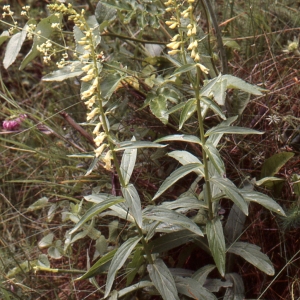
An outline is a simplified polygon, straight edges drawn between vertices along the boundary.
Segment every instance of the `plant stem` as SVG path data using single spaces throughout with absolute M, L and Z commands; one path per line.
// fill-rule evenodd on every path
M 209 179 L 208 164 L 207 156 L 205 151 L 203 147 L 204 146 L 206 141 L 204 133 L 204 124 L 202 115 L 201 111 L 200 98 L 200 94 L 199 83 L 201 76 L 201 71 L 200 66 L 197 66 L 197 76 L 196 81 L 194 85 L 195 95 L 197 106 L 197 112 L 200 135 L 200 138 L 202 146 L 203 153 L 204 175 L 204 179 L 206 184 L 208 205 L 209 215 L 210 220 L 214 219 L 213 218 L 212 196 L 211 191 Z

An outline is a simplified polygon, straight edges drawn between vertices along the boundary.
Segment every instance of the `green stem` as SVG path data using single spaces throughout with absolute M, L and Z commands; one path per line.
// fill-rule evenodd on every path
M 206 141 L 205 136 L 203 117 L 202 117 L 200 101 L 200 94 L 199 83 L 198 83 L 201 77 L 201 71 L 200 66 L 197 66 L 197 78 L 196 83 L 194 86 L 195 94 L 197 105 L 197 112 L 200 135 L 200 138 L 202 146 L 203 155 L 204 173 L 204 179 L 206 184 L 207 194 L 208 207 L 209 211 L 209 217 L 211 221 L 213 219 L 213 217 L 212 196 L 209 179 L 208 165 L 208 161 L 206 153 L 203 147 L 204 146 Z
M 110 138 L 109 128 L 107 123 L 106 121 L 104 109 L 102 103 L 101 92 L 99 88 L 97 88 L 97 94 L 99 105 L 99 109 L 102 121 L 102 125 L 108 140 L 109 147 L 112 153 L 115 168 L 118 175 L 119 180 L 121 187 L 125 188 L 126 184 L 121 172 L 120 165 L 115 151 L 114 150 L 115 147 L 113 143 Z M 141 238 L 141 240 L 147 259 L 150 264 L 153 264 L 153 261 L 150 250 L 144 237 L 142 230 L 138 225 L 136 222 L 135 222 L 138 233 Z M 99 74 L 99 71 L 97 65 L 96 55 L 94 47 L 91 47 L 92 54 L 94 66 L 96 74 Z

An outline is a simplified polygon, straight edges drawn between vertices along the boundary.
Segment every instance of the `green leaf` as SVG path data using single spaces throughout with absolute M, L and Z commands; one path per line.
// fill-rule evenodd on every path
M 190 71 L 196 68 L 196 64 L 192 63 L 194 64 L 187 64 L 180 67 L 176 69 L 172 75 L 170 76 L 175 76 L 180 74 L 183 73 Z
M 208 291 L 216 293 L 220 291 L 221 288 L 225 288 L 232 287 L 233 284 L 229 281 L 224 281 L 220 279 L 214 279 L 208 278 L 205 283 L 204 286 Z
M 167 224 L 174 225 L 178 225 L 198 235 L 203 236 L 202 232 L 196 223 L 195 223 L 190 219 L 182 214 L 176 212 L 165 208 L 159 207 L 150 207 L 144 214 L 144 218 L 147 219 L 159 221 Z
M 167 102 L 167 99 L 162 95 L 160 95 L 151 100 L 151 101 L 149 105 L 151 111 L 153 115 L 157 117 L 163 124 L 167 124 L 168 122 Z
M 271 276 L 275 275 L 275 271 L 273 266 L 268 256 L 260 251 L 260 247 L 257 246 L 252 244 L 241 242 L 235 242 L 228 250 L 228 252 L 233 253 L 242 257 L 251 264 L 253 265 L 263 272 Z
M 241 127 L 235 126 L 217 126 L 208 130 L 205 134 L 205 136 L 209 136 L 215 134 L 264 134 L 264 132 L 262 132 L 248 128 Z
M 8 68 L 16 59 L 22 46 L 24 41 L 25 41 L 27 33 L 28 25 L 26 24 L 22 30 L 11 37 L 6 47 L 5 55 L 3 61 L 3 65 L 5 69 L 9 69 Z
M 2 45 L 6 40 L 10 38 L 9 32 L 5 30 L 5 31 L 2 32 L 0 36 L 0 45 Z
M 160 138 L 155 141 L 155 143 L 163 142 L 168 141 L 180 141 L 185 142 L 196 143 L 201 145 L 201 142 L 199 138 L 195 136 L 191 135 L 177 134 L 179 135 L 171 135 Z
M 268 196 L 264 194 L 254 191 L 240 191 L 240 192 L 246 201 L 251 201 L 257 203 L 274 212 L 275 212 L 280 215 L 285 216 L 286 216 L 284 211 L 280 205 L 278 203 Z
M 172 157 L 177 160 L 177 161 L 183 165 L 186 165 L 192 163 L 197 163 L 202 164 L 202 162 L 195 156 L 189 152 L 188 151 L 180 150 L 176 150 L 169 153 L 168 152 L 168 156 Z M 203 176 L 203 172 L 196 170 L 195 173 L 200 176 Z
M 220 134 L 215 134 L 208 137 L 207 142 L 211 143 L 212 144 L 213 144 L 216 148 L 223 135 L 222 133 Z M 226 120 L 222 122 L 218 125 L 214 128 L 217 128 L 219 126 L 229 126 L 239 117 L 235 116 L 233 117 L 231 117 Z
M 118 151 L 128 149 L 147 148 L 162 148 L 166 146 L 167 145 L 162 145 L 155 143 L 157 142 L 139 141 L 126 141 L 118 143 L 117 142 L 116 148 L 113 150 Z
M 137 150 L 136 148 L 132 148 L 130 149 L 126 149 L 123 154 L 121 162 L 120 169 L 123 179 L 126 185 L 129 183 L 132 173 L 134 169 L 135 164 L 137 155 Z M 134 136 L 131 140 L 131 141 L 135 141 L 136 140 Z
M 44 208 L 44 207 L 49 206 L 50 202 L 49 204 L 48 199 L 47 197 L 43 197 L 39 199 L 32 204 L 27 208 L 27 211 L 33 211 Z
M 231 244 L 236 240 L 239 238 L 242 233 L 246 219 L 246 215 L 242 212 L 236 204 L 234 204 L 230 210 L 225 227 L 224 228 L 224 234 L 226 238 L 226 242 L 230 244 Z
M 51 246 L 53 242 L 54 236 L 54 234 L 52 233 L 50 233 L 48 234 L 39 241 L 38 246 L 41 249 L 47 248 Z
M 231 200 L 242 210 L 245 215 L 248 215 L 248 204 L 245 200 L 241 192 L 230 180 L 223 178 L 214 176 L 209 181 L 216 185 L 219 189 L 221 189 L 224 194 Z
M 170 174 L 162 184 L 157 192 L 153 198 L 153 200 L 154 200 L 159 197 L 159 196 L 176 182 L 183 177 L 188 174 L 192 172 L 201 172 L 203 176 L 204 173 L 203 166 L 204 165 L 197 163 L 192 163 L 182 166 Z
M 182 109 L 184 107 L 185 103 L 183 102 L 180 103 L 174 106 L 167 112 L 168 114 L 169 115 L 177 111 Z
M 204 146 L 203 144 L 203 148 L 206 154 L 209 158 L 209 159 L 219 174 L 219 175 L 223 176 L 225 173 L 225 168 L 224 163 L 217 149 L 213 144 L 208 141 L 207 140 Z
M 245 290 L 244 286 L 243 281 L 240 275 L 236 273 L 227 273 L 225 276 L 226 280 L 230 281 L 233 283 L 233 287 L 227 289 L 225 294 L 223 300 L 244 300 L 245 298 Z
M 88 210 L 85 214 L 80 220 L 74 227 L 70 232 L 70 234 L 74 233 L 76 231 L 85 223 L 103 211 L 112 206 L 119 203 L 124 202 L 124 199 L 120 199 L 112 198 L 113 199 L 108 199 L 98 204 L 97 204 Z
M 294 155 L 294 153 L 290 152 L 281 152 L 279 153 L 278 153 L 265 160 L 265 161 L 262 166 L 261 177 L 261 178 L 268 177 L 275 175 L 279 171 L 281 167 L 285 165 L 287 161 L 291 159 Z
M 259 96 L 263 94 L 261 93 L 266 90 L 257 86 L 250 84 L 239 78 L 231 75 L 226 75 L 222 75 L 222 77 L 223 81 L 225 78 L 227 81 L 227 89 L 237 89 L 250 93 L 250 94 Z
M 207 208 L 207 207 L 203 202 L 199 200 L 195 197 L 183 197 L 178 199 L 174 201 L 166 201 L 162 203 L 159 207 L 161 207 L 172 210 L 180 208 L 184 208 L 187 210 L 200 209 L 204 207 Z
M 166 252 L 182 245 L 193 241 L 195 237 L 198 237 L 194 234 L 187 230 L 180 230 L 180 231 L 168 233 L 161 236 L 149 242 L 149 248 L 152 254 L 153 253 L 159 253 Z
M 216 82 L 212 91 L 214 98 L 218 105 L 222 106 L 225 104 L 226 94 L 227 87 L 227 83 L 226 79 L 221 78 L 221 79 Z
M 205 266 L 196 271 L 192 276 L 193 279 L 197 280 L 197 281 L 200 285 L 204 285 L 205 282 L 209 273 L 217 267 L 214 265 L 205 265 Z
M 285 179 L 276 177 L 272 177 L 272 176 L 270 177 L 265 177 L 255 182 L 255 185 L 258 186 L 263 186 L 269 188 L 271 188 L 278 183 L 285 181 Z
M 177 289 L 179 293 L 194 299 L 195 299 L 216 300 L 218 300 L 217 299 L 214 294 L 213 294 L 206 289 L 206 288 L 201 285 L 200 285 L 198 281 L 192 278 L 189 278 L 178 276 L 175 277 L 175 282 Z
M 125 203 L 129 208 L 129 210 L 131 214 L 134 218 L 137 224 L 141 229 L 142 225 L 142 213 L 140 197 L 139 196 L 136 189 L 135 189 L 134 185 L 130 184 L 125 187 L 122 187 L 122 193 L 125 199 Z
M 293 192 L 298 196 L 300 196 L 300 175 L 294 174 L 293 173 L 291 180 L 293 184 L 292 186 L 293 188 Z
M 78 61 L 79 62 L 74 62 L 73 64 L 65 66 L 62 68 L 54 71 L 48 74 L 41 79 L 44 81 L 62 81 L 66 79 L 71 78 L 78 76 L 79 76 L 83 73 L 82 68 L 83 66 L 84 68 L 84 64 L 82 64 Z
M 113 8 L 106 5 L 101 1 L 99 1 L 96 7 L 95 12 L 95 16 L 97 20 L 97 21 L 100 25 L 104 22 L 106 21 L 106 22 L 114 20 L 116 17 L 116 9 Z
M 123 289 L 118 292 L 119 299 L 120 298 L 121 298 L 127 294 L 129 294 L 139 289 L 153 287 L 153 283 L 151 281 L 143 280 L 145 281 L 140 281 L 137 283 Z
M 193 114 L 196 110 L 196 99 L 192 98 L 194 99 L 190 99 L 186 102 L 184 107 L 182 111 L 180 116 L 179 129 L 183 128 L 182 127 L 185 123 Z
M 114 73 L 116 74 L 110 74 L 106 77 L 103 80 L 100 85 L 101 92 L 101 96 L 105 99 L 108 100 L 115 91 L 117 88 L 121 80 L 124 79 L 119 73 Z
M 101 269 L 102 265 L 103 266 L 112 260 L 117 251 L 117 249 L 114 249 L 100 258 L 87 272 L 75 280 L 81 280 L 90 278 L 100 273 Z
M 148 272 L 151 280 L 156 288 L 157 289 L 164 300 L 179 300 L 178 294 L 173 276 L 167 267 L 161 259 L 156 259 L 153 264 L 149 264 L 147 267 Z
M 126 269 L 127 279 L 126 284 L 127 286 L 131 284 L 139 270 L 140 267 L 145 261 L 143 254 L 143 250 L 141 249 L 136 249 L 132 259 L 128 264 Z
M 219 106 L 215 104 L 216 103 L 212 101 L 212 100 L 207 97 L 202 96 L 200 101 L 209 107 L 212 111 L 218 115 L 224 120 L 226 120 L 226 116 L 223 113 Z
M 210 250 L 215 262 L 219 272 L 223 278 L 225 274 L 225 255 L 226 253 L 225 240 L 223 232 L 223 228 L 219 217 L 207 222 L 206 227 L 206 232 Z
M 119 247 L 112 260 L 111 264 L 109 268 L 107 277 L 105 293 L 104 298 L 106 298 L 109 294 L 111 290 L 113 283 L 115 279 L 115 276 L 117 272 L 123 265 L 131 253 L 132 251 L 141 239 L 141 237 L 137 236 L 138 237 L 134 237 L 130 238 L 126 241 Z
M 26 67 L 27 64 L 40 54 L 40 53 L 37 48 L 37 47 L 46 42 L 51 35 L 55 30 L 55 29 L 50 26 L 54 23 L 61 23 L 62 15 L 61 17 L 61 13 L 59 16 L 55 15 L 52 15 L 46 18 L 42 19 L 36 27 L 32 47 L 30 51 L 23 60 L 19 69 L 22 70 Z

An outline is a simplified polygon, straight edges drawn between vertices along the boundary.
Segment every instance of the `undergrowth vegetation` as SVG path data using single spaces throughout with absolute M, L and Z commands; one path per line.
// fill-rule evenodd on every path
M 208 1 L 204 0 L 132 1 L 103 0 L 99 1 L 57 1 L 50 4 L 39 1 L 2 1 L 1 34 L 1 113 L 0 151 L 2 164 L 0 190 L 1 245 L 0 250 L 0 299 L 295 299 L 300 298 L 298 237 L 300 220 L 300 183 L 299 160 L 300 143 L 299 30 L 298 3 L 289 1 Z

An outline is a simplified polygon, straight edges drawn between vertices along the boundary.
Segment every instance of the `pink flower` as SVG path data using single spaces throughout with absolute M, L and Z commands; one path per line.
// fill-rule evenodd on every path
M 13 131 L 18 130 L 23 120 L 27 118 L 27 116 L 26 114 L 22 114 L 17 118 L 16 119 L 3 121 L 2 128 L 9 131 Z

